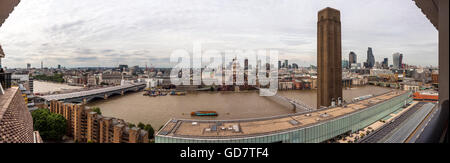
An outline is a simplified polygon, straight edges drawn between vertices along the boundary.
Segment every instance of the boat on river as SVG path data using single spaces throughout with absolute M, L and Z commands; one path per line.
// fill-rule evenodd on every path
M 218 113 L 215 111 L 195 111 L 197 112 L 193 112 L 192 111 L 191 116 L 218 116 Z

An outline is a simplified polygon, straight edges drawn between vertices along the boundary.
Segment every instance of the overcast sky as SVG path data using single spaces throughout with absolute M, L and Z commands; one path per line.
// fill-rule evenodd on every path
M 265 0 L 134 0 L 130 1 L 120 0 L 22 0 L 0 29 L 0 43 L 7 56 L 1 61 L 5 67 L 26 67 L 26 63 L 31 63 L 33 67 L 39 67 L 42 60 L 45 67 L 55 67 L 59 64 L 66 67 L 91 66 L 115 66 L 122 64 L 146 66 L 145 64 L 161 67 L 169 67 L 169 55 L 176 49 L 192 49 L 194 40 L 203 42 L 203 50 L 214 49 L 220 50 L 237 49 L 274 49 L 280 51 L 279 59 L 287 59 L 302 66 L 316 65 L 317 12 L 326 7 L 332 7 L 341 10 L 342 34 L 342 51 L 343 59 L 348 59 L 348 53 L 353 50 L 358 56 L 358 62 L 365 62 L 368 48 L 372 46 L 376 61 L 380 61 L 387 56 L 392 65 L 392 53 L 399 52 L 404 54 L 404 60 L 407 64 L 420 65 L 438 65 L 438 32 L 415 4 L 412 0 Z

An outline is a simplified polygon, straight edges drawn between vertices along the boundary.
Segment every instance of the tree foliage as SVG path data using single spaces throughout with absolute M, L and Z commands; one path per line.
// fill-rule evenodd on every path
M 144 129 L 145 128 L 145 124 L 144 124 L 141 122 L 139 122 L 137 126 L 138 127 L 141 129 Z
M 61 140 L 64 135 L 66 132 L 66 120 L 63 116 L 58 114 L 52 113 L 47 109 L 39 109 L 32 112 L 33 122 L 33 126 L 35 130 L 38 130 L 41 136 L 44 140 Z
M 145 124 L 141 122 L 139 122 L 138 126 L 139 128 L 148 132 L 148 139 L 153 139 L 154 137 L 154 131 L 153 127 L 149 124 Z
M 154 137 L 154 131 L 153 127 L 149 124 L 147 124 L 146 126 L 145 124 L 144 130 L 148 132 L 149 139 L 153 139 Z
M 128 127 L 131 128 L 136 127 L 136 125 L 132 123 L 128 123 Z
M 98 115 L 102 115 L 101 109 L 98 107 L 94 107 L 93 106 L 92 111 L 97 113 Z

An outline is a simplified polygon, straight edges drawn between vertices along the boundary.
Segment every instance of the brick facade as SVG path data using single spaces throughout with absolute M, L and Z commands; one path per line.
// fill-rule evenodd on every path
M 60 114 L 66 118 L 67 122 L 67 135 L 73 137 L 75 142 L 82 142 L 105 143 L 148 143 L 148 132 L 135 127 L 133 128 L 129 128 L 126 122 L 120 119 L 106 117 L 99 115 L 90 108 L 81 104 L 64 103 L 57 101 L 51 101 L 49 108 L 50 112 Z
M 342 64 L 341 62 L 342 58 L 341 35 L 341 30 L 340 11 L 335 9 L 329 8 L 325 8 L 318 13 L 318 18 L 317 29 L 318 27 L 317 36 L 317 66 L 318 68 L 317 73 L 318 79 L 317 102 L 317 106 L 318 110 L 321 106 L 329 107 L 332 103 L 333 99 L 335 101 L 342 97 Z

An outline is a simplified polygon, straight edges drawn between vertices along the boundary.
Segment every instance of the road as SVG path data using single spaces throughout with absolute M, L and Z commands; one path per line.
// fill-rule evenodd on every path
M 438 107 L 433 107 L 433 108 L 422 121 L 419 125 L 411 134 L 406 140 L 405 143 L 412 143 L 416 142 L 416 141 L 420 136 L 423 132 L 425 128 L 426 127 L 427 127 L 434 116 L 438 110 Z
M 420 102 L 411 108 L 395 119 L 389 122 L 382 127 L 376 130 L 372 133 L 368 135 L 364 138 L 357 142 L 362 143 L 376 143 L 381 141 L 387 135 L 397 128 L 400 124 L 406 120 L 424 105 L 426 104 L 422 102 Z
M 403 122 L 394 130 L 383 139 L 380 141 L 383 143 L 403 143 L 409 138 L 411 134 L 415 132 L 418 127 L 426 118 L 435 106 L 433 103 L 426 103 L 415 113 L 406 120 Z

